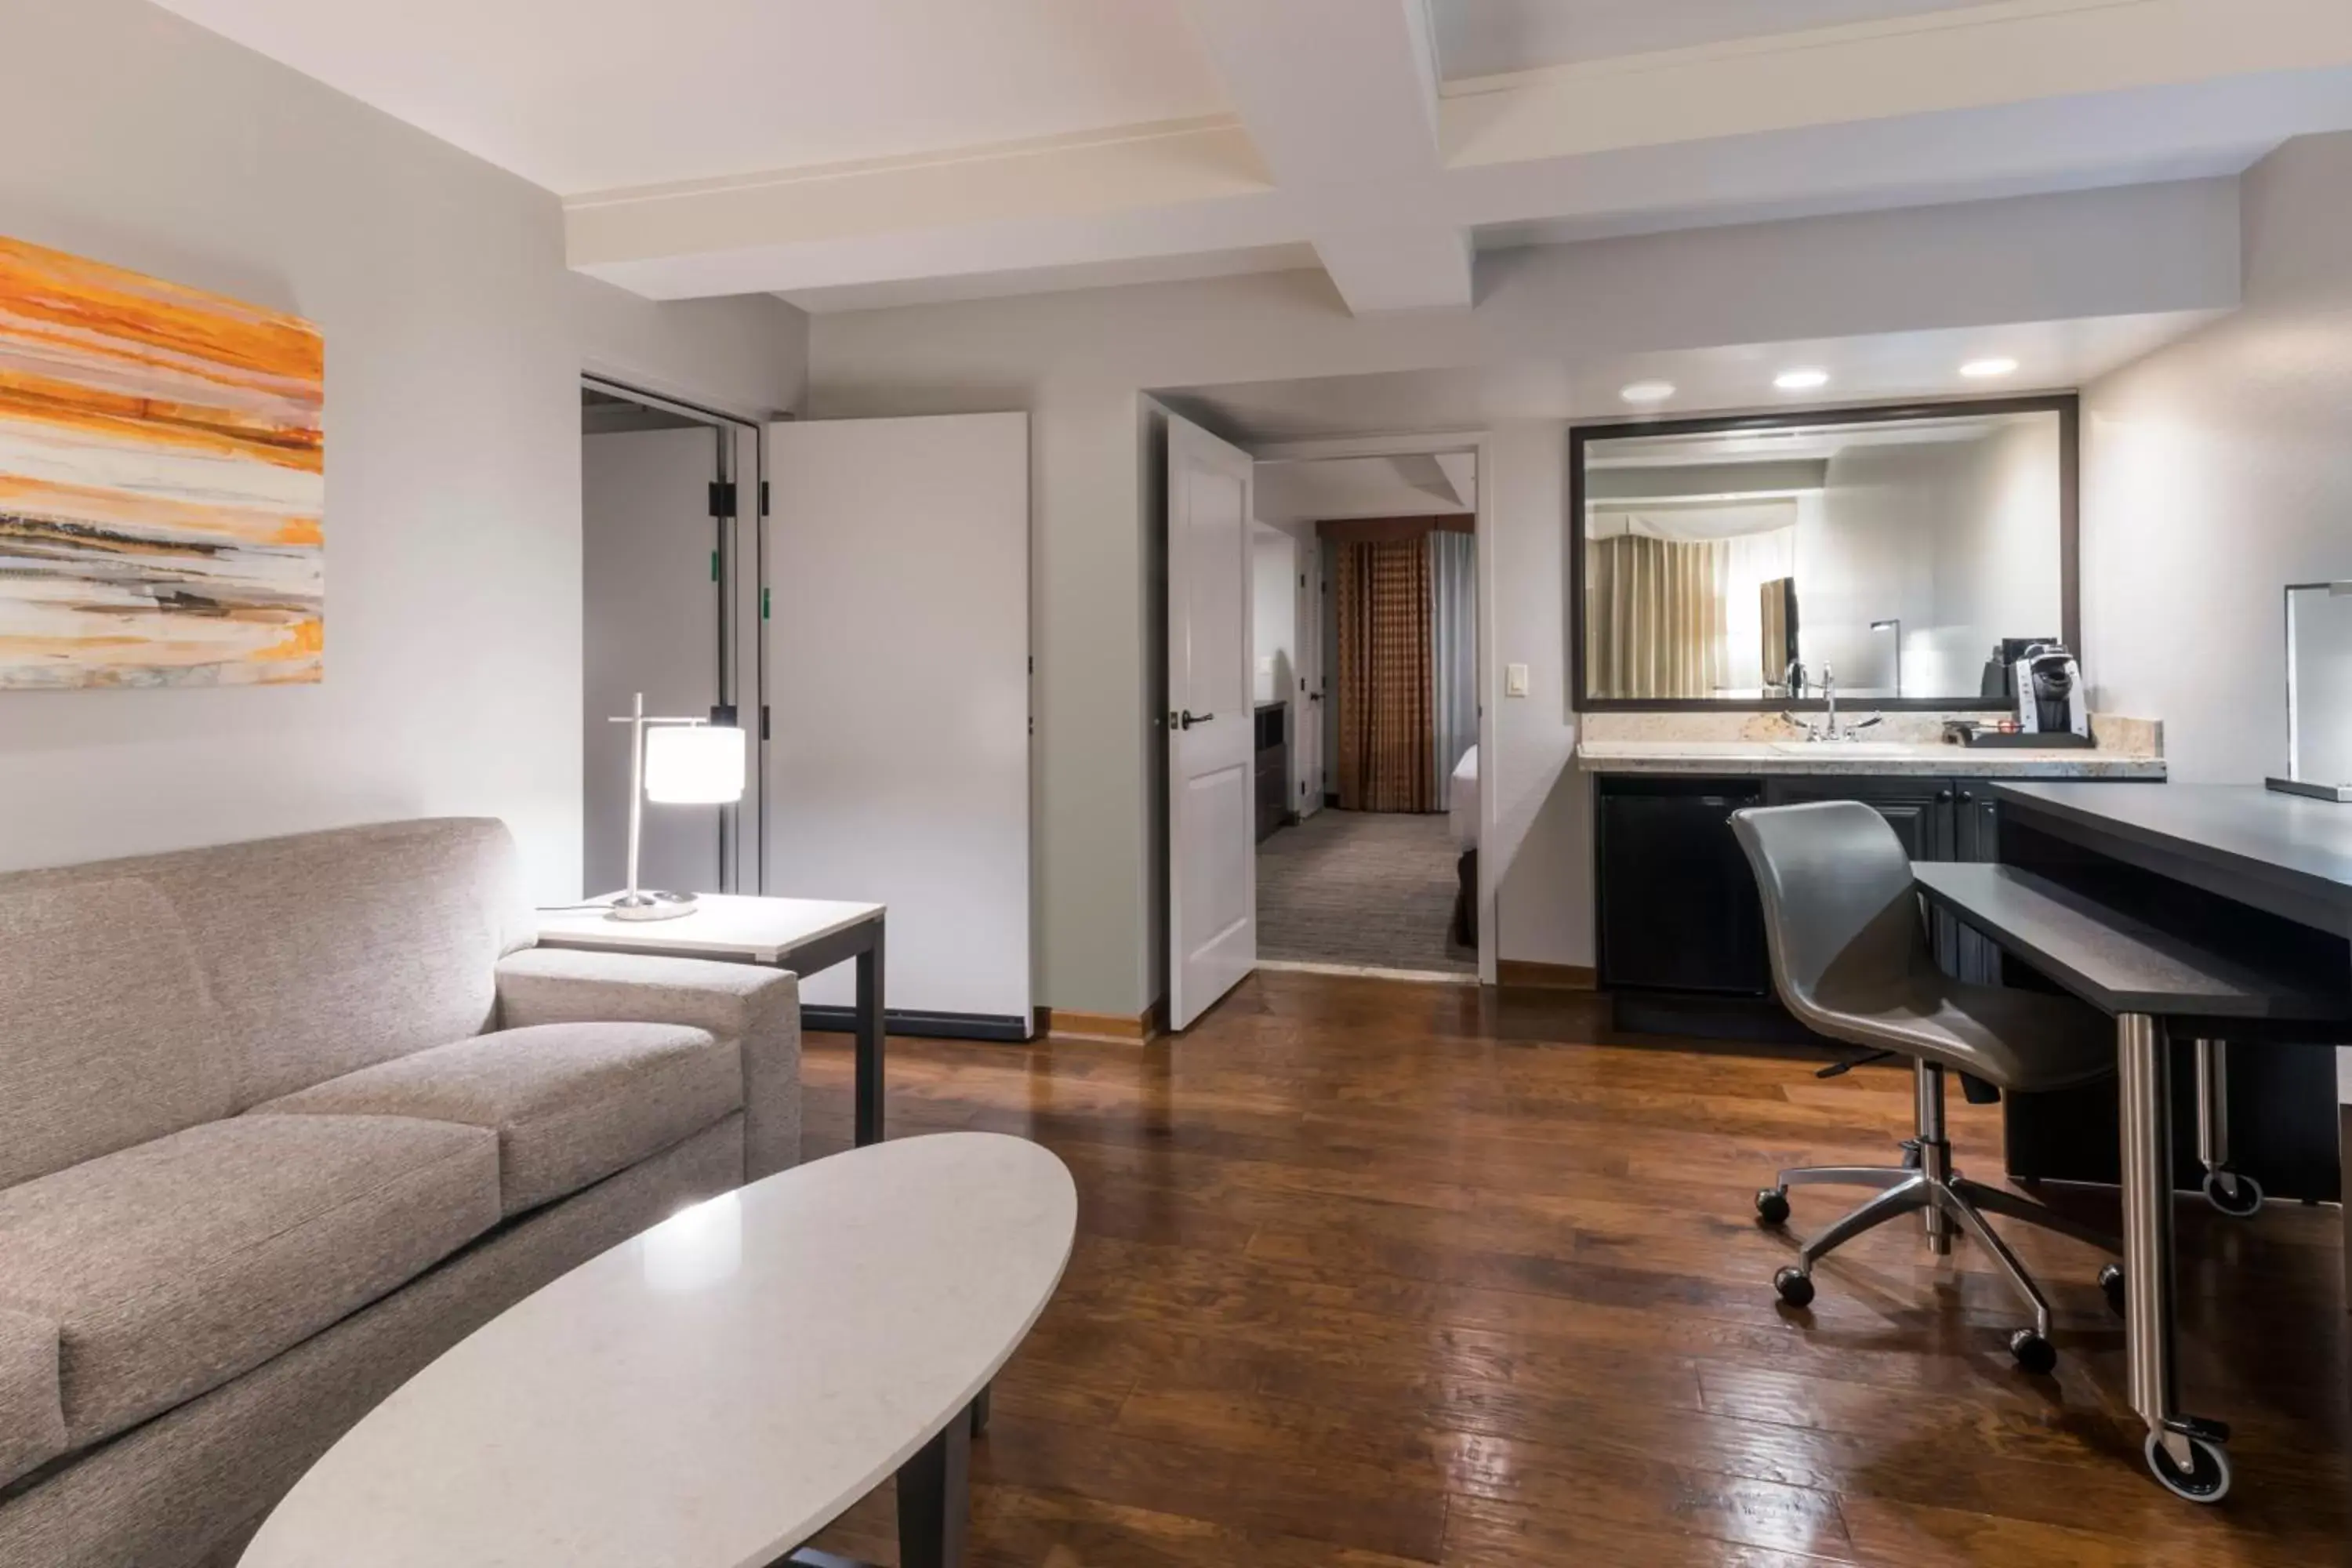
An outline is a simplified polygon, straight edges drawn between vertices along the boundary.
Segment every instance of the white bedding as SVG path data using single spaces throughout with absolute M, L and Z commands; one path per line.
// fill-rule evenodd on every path
M 1474 745 L 1466 750 L 1452 773 L 1448 798 L 1449 824 L 1453 838 L 1458 848 L 1466 850 L 1477 847 L 1479 816 L 1479 775 L 1478 749 Z

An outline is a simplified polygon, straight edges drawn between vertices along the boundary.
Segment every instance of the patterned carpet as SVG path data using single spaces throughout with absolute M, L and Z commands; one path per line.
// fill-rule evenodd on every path
M 1448 937 L 1457 884 L 1456 854 L 1445 816 L 1371 814 L 1325 809 L 1297 826 L 1281 828 L 1258 847 L 1258 952 L 1263 959 L 1464 973 L 1475 972 L 1475 954 L 1449 947 Z

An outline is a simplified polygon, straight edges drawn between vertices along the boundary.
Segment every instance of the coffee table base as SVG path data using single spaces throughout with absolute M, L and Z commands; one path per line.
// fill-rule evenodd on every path
M 907 1461 L 897 1473 L 897 1506 L 901 1568 L 961 1568 L 966 1560 L 970 1514 L 969 1459 L 971 1438 L 987 1424 L 988 1395 L 985 1388 L 973 1404 Z M 784 1558 L 775 1568 L 871 1568 L 864 1563 L 805 1546 Z

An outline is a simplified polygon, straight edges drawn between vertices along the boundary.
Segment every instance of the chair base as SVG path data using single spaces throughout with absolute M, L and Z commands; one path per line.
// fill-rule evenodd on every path
M 1948 1145 L 1937 1139 L 1906 1143 L 1906 1164 L 1893 1167 L 1842 1166 L 1796 1168 L 1780 1173 L 1778 1186 L 1759 1194 L 1759 1213 L 1770 1224 L 1786 1217 L 1786 1190 L 1798 1185 L 1851 1185 L 1879 1189 L 1878 1194 L 1801 1247 L 1796 1264 L 1780 1274 L 1783 1299 L 1811 1298 L 1811 1274 L 1816 1262 L 1843 1244 L 1903 1215 L 1920 1212 L 1928 1215 L 1928 1237 L 1938 1254 L 1947 1253 L 1955 1229 L 1977 1240 L 2033 1314 L 2030 1342 L 2023 1331 L 2012 1339 L 2011 1350 L 2030 1370 L 2046 1370 L 2051 1312 L 2047 1299 L 2022 1263 L 1987 1222 L 1988 1213 L 2038 1226 L 2116 1253 L 2118 1240 L 2032 1201 L 1969 1180 L 1948 1167 Z M 1786 1283 L 1792 1277 L 1804 1281 L 1801 1291 Z

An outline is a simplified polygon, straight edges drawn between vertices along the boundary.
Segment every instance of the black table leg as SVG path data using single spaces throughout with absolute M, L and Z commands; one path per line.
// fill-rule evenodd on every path
M 883 1093 L 885 1061 L 885 1014 L 884 993 L 885 948 L 883 925 L 877 921 L 870 948 L 857 955 L 856 962 L 856 1015 L 854 1142 L 859 1147 L 880 1142 L 883 1137 Z
M 986 1435 L 990 1420 L 992 1384 L 983 1387 L 970 1407 L 971 1435 L 976 1438 Z
M 901 1568 L 960 1568 L 965 1560 L 970 1514 L 969 1462 L 971 1425 L 968 1413 L 950 1420 L 940 1435 L 919 1450 L 897 1474 L 897 1499 Z

